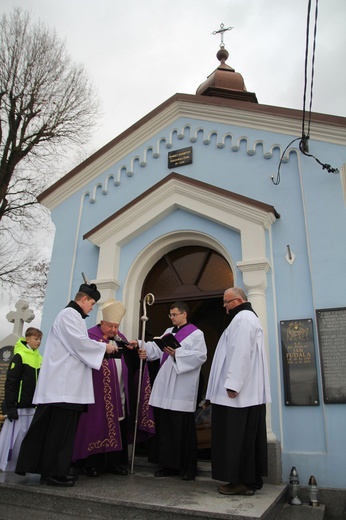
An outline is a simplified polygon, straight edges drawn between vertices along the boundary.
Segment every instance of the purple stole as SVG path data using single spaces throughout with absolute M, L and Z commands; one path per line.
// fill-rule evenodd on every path
M 185 339 L 187 337 L 193 332 L 196 330 L 198 330 L 196 326 L 192 324 L 189 323 L 178 330 L 178 332 L 174 335 L 177 340 L 179 343 Z M 170 355 L 165 352 L 164 351 L 161 361 L 160 368 L 166 360 L 169 356 Z

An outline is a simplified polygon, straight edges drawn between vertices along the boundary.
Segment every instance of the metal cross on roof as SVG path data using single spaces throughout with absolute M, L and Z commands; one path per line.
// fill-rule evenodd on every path
M 224 33 L 233 29 L 233 27 L 227 27 L 226 29 L 223 23 L 220 24 L 220 29 L 212 32 L 213 35 L 220 34 L 221 34 L 221 39 L 220 48 L 224 48 L 225 44 L 224 43 Z

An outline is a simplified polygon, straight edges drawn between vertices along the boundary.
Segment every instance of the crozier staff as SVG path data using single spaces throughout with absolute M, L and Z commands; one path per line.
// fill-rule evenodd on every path
M 75 478 L 69 474 L 76 427 L 80 412 L 90 403 L 94 403 L 94 395 L 92 377 L 92 368 L 99 369 L 106 352 L 110 354 L 115 351 L 115 346 L 91 340 L 88 336 L 85 320 L 94 305 L 100 298 L 100 294 L 95 284 L 82 284 L 74 299 L 57 316 L 48 334 L 41 370 L 33 401 L 38 406 L 34 418 L 21 446 L 16 469 L 16 473 L 23 475 L 28 472 L 41 474 L 41 483 L 57 486 L 73 486 Z

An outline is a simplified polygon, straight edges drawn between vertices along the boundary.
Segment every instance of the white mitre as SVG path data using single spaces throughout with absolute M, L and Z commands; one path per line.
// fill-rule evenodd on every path
M 106 300 L 103 305 L 101 309 L 103 318 L 104 321 L 112 323 L 115 323 L 119 325 L 122 319 L 126 312 L 126 309 L 123 303 L 114 299 L 115 298 L 111 298 Z

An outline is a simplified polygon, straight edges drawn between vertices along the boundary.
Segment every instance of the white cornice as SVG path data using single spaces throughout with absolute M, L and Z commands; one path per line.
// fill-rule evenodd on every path
M 274 113 L 268 113 L 257 111 L 246 110 L 241 108 L 207 105 L 179 101 L 177 105 L 179 104 L 179 117 L 186 117 L 194 119 L 198 119 L 237 126 L 243 126 L 250 128 L 278 133 L 288 135 L 294 135 L 301 136 L 302 120 L 295 117 L 285 116 Z M 321 122 L 311 122 L 311 128 L 310 139 L 319 140 L 331 143 L 344 145 L 346 140 L 346 128 Z
M 262 270 L 266 273 L 268 273 L 270 269 L 270 265 L 267 259 L 266 258 L 264 259 L 256 259 L 249 261 L 250 260 L 244 261 L 240 261 L 236 264 L 239 269 L 242 273 L 255 271 L 257 272 Z
M 125 157 L 132 153 L 134 149 L 139 147 L 168 126 L 177 119 L 181 117 L 188 119 L 184 126 L 188 125 L 190 121 L 199 120 L 284 134 L 300 136 L 301 132 L 301 120 L 296 118 L 260 111 L 179 100 L 176 100 L 159 111 L 137 128 L 123 138 L 118 140 L 112 147 L 99 154 L 97 158 L 73 175 L 67 174 L 66 179 L 59 180 L 56 188 L 49 192 L 39 201 L 51 210 L 115 164 L 120 162 Z M 311 133 L 310 138 L 336 144 L 346 144 L 346 131 L 344 127 L 320 122 L 316 123 L 311 124 Z M 161 139 L 165 140 L 169 149 L 170 135 L 162 135 Z M 157 142 L 148 145 L 155 149 Z M 132 171 L 127 173 L 132 176 Z M 144 160 L 142 167 L 146 165 Z
M 256 206 L 256 201 L 246 203 L 226 194 L 214 193 L 208 189 L 198 186 L 186 185 L 182 180 L 172 179 L 155 190 L 107 223 L 101 226 L 88 236 L 88 240 L 100 247 L 109 240 L 119 245 L 130 240 L 152 224 L 156 219 L 161 219 L 177 207 L 183 208 L 187 211 L 198 214 L 202 214 L 206 217 L 223 224 L 240 231 L 246 223 L 268 229 L 277 219 L 273 213 Z

